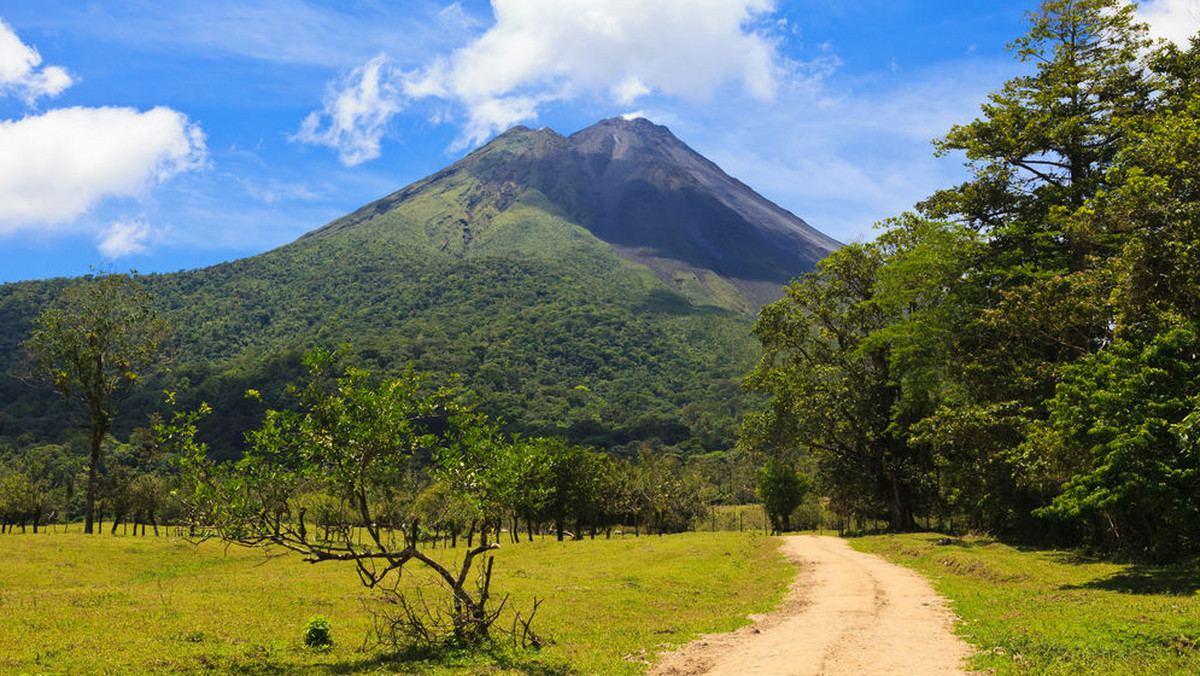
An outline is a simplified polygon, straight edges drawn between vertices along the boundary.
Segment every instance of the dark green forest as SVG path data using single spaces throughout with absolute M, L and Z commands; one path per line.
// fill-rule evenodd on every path
M 1030 31 L 1009 46 L 1029 74 L 1008 81 L 982 104 L 979 118 L 953 128 L 935 143 L 940 155 L 966 155 L 971 179 L 936 192 L 910 212 L 883 223 L 877 240 L 844 247 L 787 287 L 785 299 L 763 309 L 754 330 L 766 352 L 746 384 L 773 397 L 765 410 L 747 418 L 741 444 L 782 457 L 808 457 L 833 508 L 904 531 L 925 525 L 984 531 L 1023 541 L 1073 545 L 1125 556 L 1172 559 L 1200 553 L 1200 99 L 1200 37 L 1187 50 L 1150 42 L 1128 4 L 1114 0 L 1046 0 L 1030 17 Z

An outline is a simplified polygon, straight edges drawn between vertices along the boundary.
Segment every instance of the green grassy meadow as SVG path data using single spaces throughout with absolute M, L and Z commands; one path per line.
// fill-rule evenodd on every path
M 1180 676 L 1200 673 L 1200 566 L 1157 567 L 1099 562 L 1068 552 L 1018 549 L 986 539 L 953 539 L 939 546 L 940 535 L 920 534 L 900 536 L 874 536 L 852 539 L 853 547 L 882 555 L 925 574 L 950 601 L 962 620 L 958 630 L 979 652 L 972 665 L 981 671 L 999 676 Z
M 536 615 L 535 628 L 553 643 L 539 652 L 505 650 L 483 655 L 388 656 L 363 644 L 371 623 L 362 606 L 372 593 L 361 586 L 351 564 L 306 564 L 294 555 L 276 555 L 209 542 L 197 546 L 171 537 L 84 536 L 79 533 L 0 535 L 0 674 L 240 673 L 245 674 L 636 674 L 644 670 L 647 658 L 667 646 L 683 644 L 701 633 L 730 630 L 745 623 L 745 614 L 767 610 L 777 603 L 795 571 L 778 554 L 776 541 L 757 533 L 706 533 L 559 543 L 551 538 L 505 545 L 497 553 L 493 588 L 511 593 L 513 607 L 527 612 L 534 597 L 546 599 Z M 332 622 L 335 647 L 324 653 L 305 648 L 301 636 L 305 621 L 318 613 Z

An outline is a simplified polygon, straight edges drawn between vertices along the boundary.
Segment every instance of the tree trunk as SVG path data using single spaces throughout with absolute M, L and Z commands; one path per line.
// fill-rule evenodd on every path
M 93 534 L 94 530 L 97 477 L 103 434 L 102 429 L 93 423 L 93 427 L 91 431 L 89 464 L 88 469 L 88 476 L 86 493 L 85 534 Z

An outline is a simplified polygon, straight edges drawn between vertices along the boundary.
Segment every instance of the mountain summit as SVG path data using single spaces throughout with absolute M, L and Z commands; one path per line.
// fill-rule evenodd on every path
M 693 301 L 752 312 L 781 296 L 781 287 L 839 246 L 837 242 L 730 176 L 661 126 L 642 118 L 609 118 L 566 138 L 550 129 L 512 128 L 453 165 L 305 236 L 323 237 L 363 228 L 379 236 L 378 228 L 423 231 L 437 250 L 470 255 L 473 249 L 493 252 L 499 247 L 518 253 L 523 246 L 537 249 L 545 243 L 529 239 L 530 226 L 517 215 L 540 211 L 589 231 L 623 259 L 647 266 L 658 278 Z M 510 233 L 496 231 L 498 224 L 507 224 Z

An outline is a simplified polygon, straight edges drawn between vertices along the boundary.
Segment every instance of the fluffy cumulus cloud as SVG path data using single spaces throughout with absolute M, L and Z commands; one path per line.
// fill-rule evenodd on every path
M 0 229 L 0 236 L 24 229 L 44 229 L 70 225 L 105 197 L 138 197 L 151 185 L 175 175 L 204 165 L 206 151 L 203 132 L 183 114 L 161 106 L 144 112 L 122 107 L 65 107 L 13 120 L 0 120 Z M 0 96 L 15 96 L 31 107 L 38 98 L 57 95 L 73 83 L 71 77 L 59 66 L 44 66 L 36 49 L 23 43 L 12 29 L 0 21 Z M 142 250 L 149 233 L 148 225 L 127 223 L 114 225 L 99 236 L 100 247 L 106 254 L 123 255 Z
M 119 258 L 148 251 L 147 242 L 152 234 L 152 228 L 148 223 L 139 220 L 113 222 L 97 239 L 97 247 L 104 256 L 110 259 Z
M 0 19 L 0 95 L 14 95 L 31 105 L 40 97 L 52 97 L 58 95 L 72 84 L 72 79 L 64 68 L 57 66 L 42 66 L 42 58 L 35 48 L 25 45 L 11 28 Z
M 1154 36 L 1171 40 L 1182 46 L 1186 47 L 1190 38 L 1200 30 L 1200 0 L 1145 0 L 1138 6 L 1138 16 L 1149 24 Z
M 0 235 L 23 228 L 68 225 L 105 197 L 137 197 L 150 186 L 179 173 L 199 167 L 205 162 L 204 134 L 181 113 L 162 107 L 143 112 L 128 108 L 90 108 L 75 107 L 59 109 L 13 121 L 0 121 L 0 183 Z
M 584 95 L 598 95 L 626 106 L 651 93 L 694 100 L 707 99 L 721 84 L 738 81 L 749 94 L 765 100 L 775 95 L 777 55 L 772 41 L 749 26 L 774 9 L 771 0 L 493 0 L 496 24 L 472 43 L 439 60 L 408 79 L 404 90 L 411 96 L 436 96 L 458 100 L 467 110 L 466 139 L 475 143 L 494 132 L 535 116 L 539 104 Z
M 377 57 L 331 85 L 323 109 L 307 117 L 295 139 L 336 148 L 346 165 L 376 157 L 389 118 L 414 99 L 435 98 L 453 102 L 464 111 L 463 145 L 474 144 L 507 127 L 536 118 L 540 107 L 553 102 L 589 96 L 627 107 L 651 93 L 696 101 L 711 98 L 720 86 L 733 83 L 755 98 L 769 100 L 776 94 L 782 62 L 772 38 L 754 26 L 774 11 L 773 0 L 492 0 L 495 24 L 467 45 L 414 70 L 403 72 L 389 67 L 385 57 Z
M 299 130 L 292 138 L 307 143 L 326 146 L 337 150 L 343 165 L 352 166 L 379 156 L 381 140 L 385 132 L 388 121 L 403 108 L 394 70 L 386 55 L 380 54 L 342 78 L 328 86 L 323 110 L 311 113 L 303 122 Z

